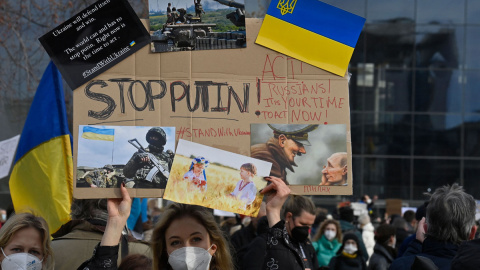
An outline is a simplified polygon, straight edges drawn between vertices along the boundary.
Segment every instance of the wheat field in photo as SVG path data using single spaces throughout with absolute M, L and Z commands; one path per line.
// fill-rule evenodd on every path
M 240 179 L 240 163 L 237 170 L 217 164 L 211 164 L 205 169 L 207 180 L 207 190 L 203 192 L 190 182 L 183 179 L 183 175 L 188 171 L 191 164 L 191 158 L 176 154 L 167 185 L 163 198 L 169 200 L 182 203 L 201 205 L 210 208 L 233 212 L 249 216 L 257 216 L 263 197 L 258 191 L 266 186 L 266 182 L 260 177 L 254 177 L 253 181 L 257 189 L 257 196 L 251 206 L 244 209 L 244 202 L 233 197 L 227 196 L 234 190 L 237 183 Z

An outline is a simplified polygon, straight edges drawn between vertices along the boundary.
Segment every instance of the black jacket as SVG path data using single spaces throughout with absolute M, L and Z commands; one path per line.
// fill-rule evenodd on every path
M 417 255 L 428 258 L 441 270 L 450 270 L 451 263 L 458 250 L 459 245 L 454 244 L 437 240 L 431 237 L 427 237 L 424 241 L 422 247 L 422 251 L 417 254 L 412 254 L 408 249 L 402 257 L 396 259 L 390 266 L 390 270 L 397 270 L 410 269 Z M 418 241 L 414 240 L 411 244 L 416 245 Z
M 364 260 L 363 256 L 356 256 L 356 258 L 348 258 L 341 254 L 332 258 L 328 266 L 330 270 L 365 270 L 367 269 L 365 260 Z
M 374 252 L 370 259 L 369 264 L 367 269 L 372 270 L 384 270 L 388 269 L 390 265 L 393 261 L 395 259 L 392 253 L 385 247 L 377 243 L 374 247 Z
M 460 270 L 478 269 L 480 265 L 480 239 L 473 239 L 475 240 L 466 241 L 462 242 L 455 257 L 453 258 L 451 266 L 451 270 L 455 270 L 462 269 Z
M 270 228 L 268 232 L 257 237 L 254 240 L 250 245 L 249 251 L 243 257 L 243 269 L 248 270 L 258 269 L 267 270 L 273 269 L 282 270 L 304 270 L 306 267 L 315 270 L 319 268 L 317 259 L 314 248 L 309 240 L 299 244 L 292 241 L 287 232 L 284 221 L 280 221 L 271 228 Z

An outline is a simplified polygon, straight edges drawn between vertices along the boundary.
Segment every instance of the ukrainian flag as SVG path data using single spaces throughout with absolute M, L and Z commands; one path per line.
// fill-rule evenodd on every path
M 73 171 L 72 152 L 72 142 L 67 122 L 67 117 L 61 76 L 54 64 L 51 61 L 45 71 L 38 87 L 22 132 L 16 154 L 14 167 L 9 182 L 12 200 L 16 212 L 32 212 L 45 218 L 52 233 L 58 230 L 60 226 L 70 220 L 70 208 L 72 200 Z
M 316 0 L 272 0 L 257 38 L 256 43 L 341 76 L 345 75 L 346 71 L 357 41 L 365 22 L 364 18 Z
M 87 126 L 83 126 L 82 138 L 94 140 L 114 141 L 114 129 L 104 129 Z

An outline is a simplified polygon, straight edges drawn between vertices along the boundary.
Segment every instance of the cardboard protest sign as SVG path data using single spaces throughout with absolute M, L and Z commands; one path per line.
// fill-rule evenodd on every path
M 254 216 L 258 214 L 263 197 L 259 192 L 267 184 L 263 177 L 270 175 L 271 163 L 203 145 L 184 140 L 179 141 L 168 183 L 163 198 L 172 201 L 189 204 L 194 204 L 216 209 L 238 213 L 243 215 Z
M 74 91 L 74 134 L 78 134 L 79 125 L 172 126 L 176 128 L 176 140 L 182 139 L 228 151 L 250 156 L 251 136 L 250 125 L 254 123 L 275 124 L 310 124 L 323 126 L 336 125 L 344 125 L 345 132 L 346 151 L 348 155 L 348 168 L 351 168 L 350 114 L 348 92 L 348 78 L 340 77 L 320 69 L 255 44 L 253 44 L 262 23 L 261 19 L 246 19 L 248 45 L 245 49 L 189 51 L 172 53 L 151 53 L 149 48 L 145 47 L 104 73 Z M 296 194 L 341 195 L 352 194 L 353 178 L 349 169 L 348 186 L 319 186 L 317 182 L 313 185 L 291 185 L 292 192 Z M 109 189 L 82 189 L 74 188 L 74 197 L 79 198 L 120 197 L 119 190 Z M 154 197 L 155 193 L 148 190 L 138 189 L 131 191 L 131 196 L 142 197 Z M 326 164 L 323 158 L 319 161 L 321 167 Z M 308 153 L 300 158 L 308 158 Z
M 156 197 L 161 197 L 166 186 L 173 160 L 175 149 L 175 127 L 123 126 L 118 126 L 80 125 L 78 135 L 78 148 L 76 172 L 76 188 L 119 188 L 121 183 L 125 183 L 126 187 L 138 189 L 152 189 L 151 192 L 156 192 Z
M 150 12 L 149 16 L 151 40 L 151 52 L 166 52 L 181 51 L 246 48 L 245 9 L 244 0 L 238 0 L 234 1 L 228 0 L 180 0 L 176 1 L 166 0 L 149 0 L 149 8 Z
M 20 137 L 20 135 L 18 135 L 6 140 L 0 141 L 0 178 L 6 177 L 8 175 L 15 153 Z
M 256 43 L 326 70 L 338 75 L 344 76 L 357 41 L 366 19 L 317 0 L 272 0 L 259 33 Z
M 99 0 L 41 37 L 39 40 L 55 64 L 70 87 L 75 89 L 110 68 L 149 43 L 150 39 L 147 31 L 129 4 L 127 0 Z

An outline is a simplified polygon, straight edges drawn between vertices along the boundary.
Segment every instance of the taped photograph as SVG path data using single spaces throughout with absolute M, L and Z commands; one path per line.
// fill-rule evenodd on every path
M 151 52 L 158 52 L 189 51 L 198 50 L 227 49 L 246 48 L 245 7 L 245 0 L 149 0 L 149 15 L 151 42 Z
M 169 200 L 182 203 L 199 205 L 249 216 L 257 216 L 263 196 L 259 191 L 267 185 L 263 177 L 270 175 L 271 163 L 245 156 L 180 139 L 178 143 L 176 153 L 167 186 L 163 198 Z
M 290 185 L 337 186 L 347 186 L 352 184 L 349 178 L 350 162 L 351 158 L 347 150 L 347 142 L 346 125 L 342 124 L 320 125 L 282 124 L 251 124 L 251 157 L 267 161 L 272 163 L 271 175 L 280 178 Z
M 175 127 L 127 126 L 111 126 L 79 125 L 76 182 L 76 188 L 118 188 L 123 183 L 129 188 L 138 188 L 165 189 L 173 161 L 175 150 Z

